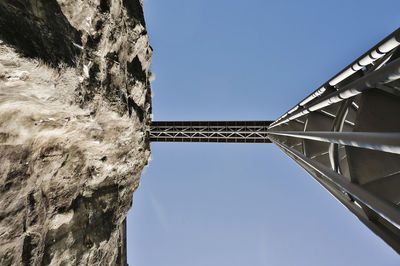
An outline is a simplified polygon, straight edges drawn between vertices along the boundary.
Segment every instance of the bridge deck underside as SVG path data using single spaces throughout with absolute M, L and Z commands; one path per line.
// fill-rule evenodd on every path
M 365 54 L 340 73 L 271 124 L 268 130 L 270 140 L 307 171 L 325 188 L 367 226 L 400 254 L 400 61 L 400 29 L 399 29 Z
M 269 121 L 175 122 L 155 122 L 151 124 L 150 141 L 202 142 L 267 143 L 271 141 L 303 168 L 319 183 L 375 233 L 400 254 L 400 47 L 400 28 L 378 44 L 275 121 Z

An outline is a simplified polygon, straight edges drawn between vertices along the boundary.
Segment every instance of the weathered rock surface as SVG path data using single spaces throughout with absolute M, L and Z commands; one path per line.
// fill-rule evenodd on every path
M 121 251 L 121 225 L 131 205 L 132 195 L 139 183 L 140 174 L 150 155 L 149 145 L 146 136 L 151 109 L 151 93 L 148 79 L 152 53 L 145 27 L 141 0 L 0 0 L 0 265 L 117 265 L 123 263 Z

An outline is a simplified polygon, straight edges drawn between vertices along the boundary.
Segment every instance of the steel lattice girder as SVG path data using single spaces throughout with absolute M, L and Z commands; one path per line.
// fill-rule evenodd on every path
M 303 168 L 319 183 L 375 233 L 400 254 L 400 48 L 400 28 L 394 32 L 308 96 L 275 121 L 231 121 L 175 122 L 171 121 L 159 122 L 152 122 L 149 134 L 150 141 L 185 142 L 202 142 L 267 143 L 272 142 Z
M 267 130 L 272 121 L 174 121 L 153 121 L 151 125 L 149 136 L 151 142 L 214 142 L 237 143 L 270 143 L 267 134 Z

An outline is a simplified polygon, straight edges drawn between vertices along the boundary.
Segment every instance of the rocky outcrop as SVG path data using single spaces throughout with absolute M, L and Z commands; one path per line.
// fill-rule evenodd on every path
M 141 0 L 2 0 L 0 4 L 0 207 L 0 265 L 117 265 L 123 263 L 121 225 L 131 205 L 132 195 L 139 183 L 140 174 L 150 155 L 149 144 L 146 137 L 151 110 L 151 95 L 149 76 L 152 52 L 145 27 Z

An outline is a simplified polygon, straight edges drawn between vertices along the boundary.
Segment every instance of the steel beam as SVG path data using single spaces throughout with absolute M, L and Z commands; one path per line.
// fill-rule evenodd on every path
M 286 153 L 288 153 L 294 156 L 305 164 L 337 186 L 339 188 L 358 200 L 367 206 L 377 214 L 386 220 L 398 229 L 400 230 L 400 211 L 397 206 L 382 199 L 378 197 L 366 190 L 362 187 L 347 180 L 346 178 L 323 165 L 317 162 L 316 162 L 297 151 L 281 143 L 273 137 L 271 137 L 271 140 Z
M 272 126 L 279 124 L 288 122 L 287 119 L 291 114 L 293 117 L 293 112 L 304 106 L 311 101 L 325 95 L 324 94 L 327 90 L 328 87 L 340 89 L 339 85 L 343 85 L 342 83 L 354 74 L 357 73 L 363 72 L 367 73 L 374 72 L 385 64 L 391 57 L 396 49 L 400 44 L 400 28 L 392 33 L 349 65 L 318 89 L 304 99 L 297 105 L 284 114 L 275 121 Z
M 271 124 L 271 128 L 275 127 L 281 124 L 288 122 L 292 120 L 306 115 L 311 112 L 316 111 L 333 104 L 337 103 L 355 96 L 361 93 L 366 90 L 379 87 L 381 85 L 383 85 L 400 78 L 400 57 L 392 62 L 377 70 L 368 74 L 361 78 L 356 80 L 345 86 L 339 90 L 317 100 L 314 103 L 304 106 L 304 108 L 296 108 L 295 111 L 292 107 L 293 112 L 288 111 L 288 115 L 282 118 L 285 119 L 275 121 Z
M 351 212 L 358 217 L 358 219 L 362 222 L 376 234 L 381 237 L 384 241 L 400 254 L 400 235 L 393 232 L 393 228 L 389 228 L 380 222 L 370 218 L 366 213 L 365 210 L 346 193 L 331 180 L 327 178 L 321 178 L 317 176 L 317 172 L 314 167 L 310 166 L 307 162 L 298 157 L 299 153 L 296 152 L 291 149 L 290 150 L 282 144 L 278 144 L 274 138 L 275 137 L 271 137 L 272 142 L 274 143 L 285 153 L 302 167 L 323 187 L 330 193 Z M 398 228 L 394 226 L 394 230 L 398 231 Z M 344 176 L 340 178 L 345 179 Z
M 269 134 L 283 136 L 293 137 L 312 140 L 345 145 L 355 147 L 381 151 L 385 152 L 392 153 L 400 154 L 400 133 L 386 132 L 334 132 L 312 131 L 279 131 L 275 132 L 269 132 Z

